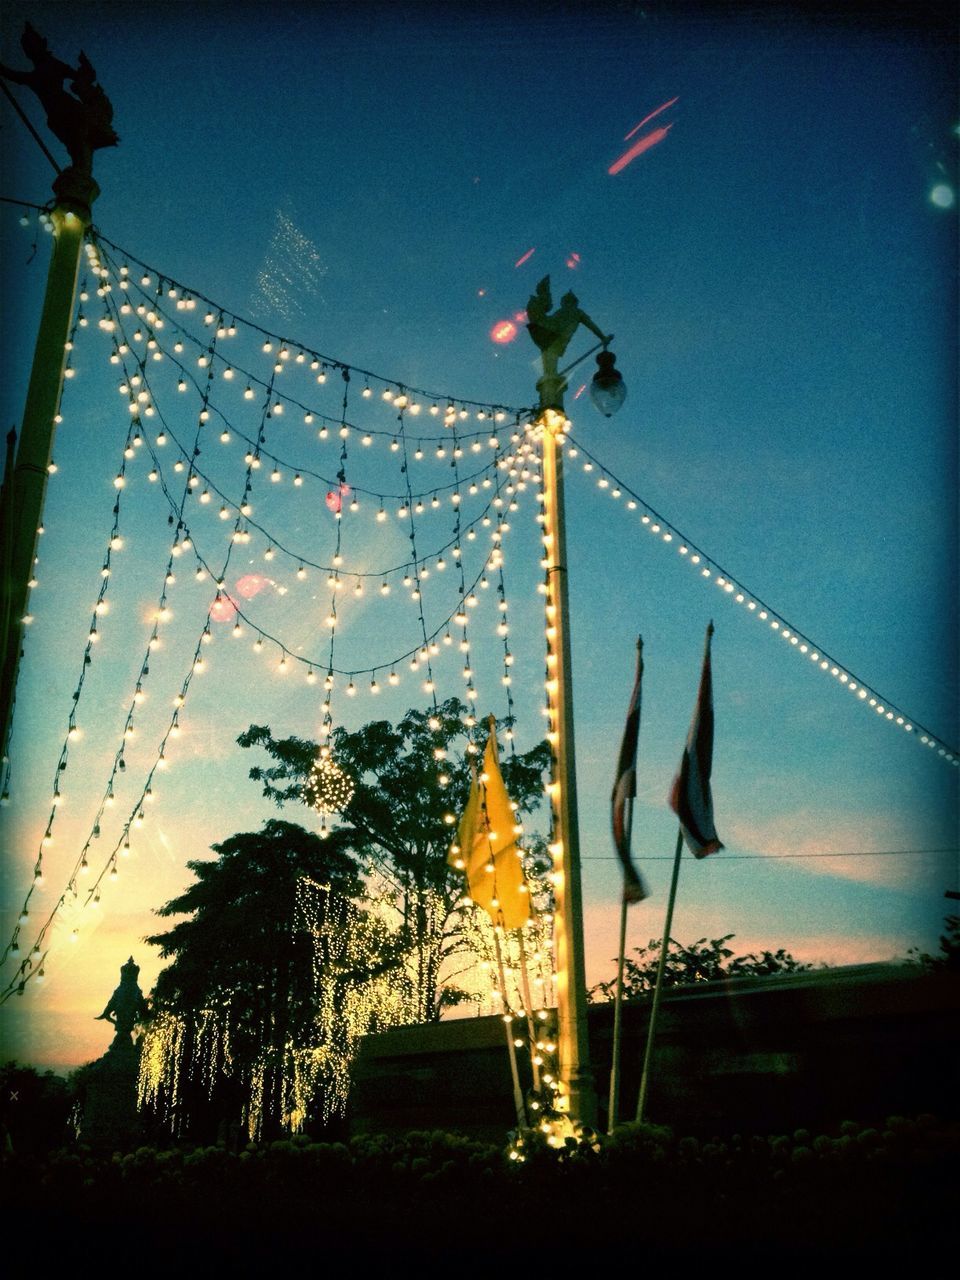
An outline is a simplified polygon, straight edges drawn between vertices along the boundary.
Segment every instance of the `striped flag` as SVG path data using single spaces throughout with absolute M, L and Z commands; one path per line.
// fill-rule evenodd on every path
M 682 832 L 689 849 L 698 859 L 724 848 L 715 831 L 710 784 L 714 733 L 711 658 L 711 638 L 715 630 L 711 621 L 707 629 L 704 657 L 697 701 L 679 771 L 673 782 L 669 802 L 671 808 L 678 816 Z
M 637 669 L 618 760 L 615 782 L 612 795 L 612 828 L 614 844 L 624 870 L 624 897 L 627 902 L 637 902 L 649 895 L 646 885 L 631 860 L 630 835 L 626 828 L 626 801 L 636 796 L 636 762 L 641 709 L 641 689 L 643 669 L 642 650 L 642 638 L 637 639 Z

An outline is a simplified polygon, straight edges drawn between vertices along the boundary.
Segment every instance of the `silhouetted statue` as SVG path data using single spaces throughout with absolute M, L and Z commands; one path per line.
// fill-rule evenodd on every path
M 148 1005 L 138 984 L 139 968 L 131 957 L 121 968 L 121 981 L 113 993 L 103 1012 L 96 1020 L 108 1020 L 115 1026 L 115 1036 L 113 1044 L 129 1044 L 131 1034 L 136 1024 L 144 1018 L 148 1011 Z
M 540 282 L 527 304 L 528 330 L 531 337 L 542 353 L 544 377 L 554 378 L 558 376 L 558 365 L 570 342 L 580 325 L 586 325 L 602 342 L 607 343 L 609 339 L 579 306 L 577 297 L 570 291 L 563 296 L 557 310 L 550 314 L 553 305 L 549 279 L 547 275 Z
M 46 40 L 27 21 L 20 44 L 34 68 L 28 71 L 18 71 L 0 64 L 0 75 L 14 83 L 27 86 L 36 94 L 46 112 L 48 127 L 67 149 L 73 169 L 88 177 L 92 176 L 92 157 L 94 150 L 118 144 L 119 139 L 112 127 L 113 108 L 103 89 L 96 83 L 96 72 L 84 52 L 80 53 L 77 67 L 73 68 L 50 53 Z M 63 85 L 70 80 L 70 93 Z
M 132 957 L 121 968 L 121 980 L 98 1019 L 110 1022 L 115 1027 L 115 1035 L 106 1052 L 86 1070 L 80 1107 L 81 1111 L 79 1130 L 82 1141 L 91 1145 L 119 1150 L 134 1144 L 142 1132 L 137 1107 L 137 1081 L 141 1044 L 131 1041 L 131 1031 L 148 1013 L 148 1006 L 138 984 L 139 969 Z

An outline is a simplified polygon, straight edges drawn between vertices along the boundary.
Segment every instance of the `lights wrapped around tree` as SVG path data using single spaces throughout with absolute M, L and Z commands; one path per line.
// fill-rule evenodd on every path
M 355 789 L 353 780 L 339 767 L 329 754 L 321 754 L 315 762 L 303 789 L 304 801 L 323 815 L 328 813 L 343 812 L 352 799 Z

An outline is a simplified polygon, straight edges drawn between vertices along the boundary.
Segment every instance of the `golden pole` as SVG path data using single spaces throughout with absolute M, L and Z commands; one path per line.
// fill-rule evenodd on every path
M 13 475 L 7 500 L 12 507 L 10 543 L 3 548 L 3 611 L 2 698 L 0 702 L 0 752 L 6 756 L 29 594 L 48 476 L 67 354 L 66 347 L 73 316 L 83 237 L 90 220 L 90 206 L 100 191 L 91 177 L 71 168 L 62 172 L 53 183 L 58 202 L 50 215 L 54 225 L 52 254 Z
M 597 1102 L 589 1054 L 575 753 L 562 451 L 559 440 L 565 422 L 563 411 L 543 402 L 562 400 L 562 388 L 549 376 L 540 379 L 544 498 L 544 536 L 547 567 L 547 683 L 551 722 L 550 740 L 553 747 L 550 792 L 554 828 L 553 855 L 556 904 L 554 929 L 556 946 L 559 1068 L 561 1087 L 560 1103 L 574 1121 L 593 1127 L 597 1122 Z

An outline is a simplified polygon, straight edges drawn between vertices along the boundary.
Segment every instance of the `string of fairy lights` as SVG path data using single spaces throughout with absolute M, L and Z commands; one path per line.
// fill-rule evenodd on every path
M 94 231 L 87 246 L 87 271 L 96 286 L 81 285 L 77 318 L 68 342 L 66 378 L 74 383 L 86 333 L 105 335 L 126 409 L 122 456 L 115 471 L 112 517 L 99 588 L 51 793 L 50 814 L 21 912 L 2 959 L 20 959 L 22 930 L 29 928 L 34 894 L 44 883 L 43 852 L 52 843 L 70 745 L 80 732 L 76 714 L 107 606 L 113 554 L 122 549 L 121 500 L 140 456 L 151 460 L 148 482 L 162 494 L 174 532 L 142 662 L 94 819 L 62 892 L 4 990 L 0 1002 L 43 977 L 51 926 L 65 905 L 79 901 L 81 880 L 91 876 L 82 906 L 97 908 L 102 885 L 118 878 L 118 859 L 130 853 L 130 835 L 145 822 L 156 774 L 166 767 L 168 741 L 176 738 L 192 679 L 204 670 L 214 622 L 233 621 L 233 635 L 253 634 L 255 651 L 274 653 L 279 673 L 300 664 L 310 685 L 323 678 L 322 743 L 329 747 L 335 686 L 353 698 L 358 678 L 369 676 L 369 693 L 379 692 L 378 674 L 395 686 L 406 662 L 436 706 L 435 659 L 458 638 L 467 707 L 468 754 L 479 751 L 470 620 L 485 592 L 497 600 L 496 634 L 502 639 L 506 737 L 513 751 L 514 707 L 503 542 L 524 489 L 535 489 L 544 548 L 547 739 L 557 744 L 555 614 L 550 582 L 551 514 L 546 510 L 534 423 L 526 411 L 417 389 L 267 331 L 142 262 Z M 197 580 L 211 579 L 217 589 L 143 784 L 98 872 L 90 866 L 91 852 L 125 769 L 124 748 L 136 730 L 135 715 L 147 693 L 151 656 L 170 617 L 168 596 L 184 553 L 192 555 Z M 583 470 L 665 544 L 672 547 L 708 581 L 886 719 L 956 766 L 958 753 L 831 657 L 670 524 L 572 436 L 563 443 L 569 460 L 582 456 Z M 306 655 L 256 616 L 226 581 L 232 553 L 254 538 L 263 541 L 264 564 L 284 563 L 299 583 L 311 573 L 326 575 L 330 591 L 328 652 Z M 378 579 L 382 596 L 400 579 L 413 608 L 418 640 L 365 665 L 336 662 L 338 626 L 346 595 L 362 595 L 368 582 Z M 309 499 L 318 485 L 334 525 L 334 554 L 322 558 L 296 545 L 267 518 L 254 518 L 253 485 L 270 474 L 259 501 L 286 489 Z M 410 554 L 383 567 L 343 564 L 344 519 L 365 513 L 409 539 Z M 402 467 L 399 488 L 356 484 L 350 447 L 359 440 L 359 456 L 376 453 Z M 424 584 L 441 579 L 450 555 L 456 603 L 428 625 Z M 245 450 L 239 495 L 219 477 L 212 462 L 218 443 L 228 459 L 235 441 Z M 220 570 L 211 569 L 215 554 L 197 546 L 215 541 L 200 517 L 217 503 L 228 539 Z M 424 552 L 420 523 L 451 510 L 453 531 Z M 450 468 L 453 479 L 415 487 L 412 474 L 430 460 Z M 338 448 L 336 470 L 326 470 L 296 453 L 330 444 Z M 492 546 L 468 574 L 463 544 L 475 542 L 488 527 Z M 232 345 L 255 334 L 265 369 Z M 194 396 L 195 418 L 189 432 L 176 424 Z M 342 808 L 336 794 L 328 791 L 320 820 Z M 561 875 L 553 812 L 548 846 Z M 418 419 L 437 419 L 441 434 L 420 432 Z M 359 387 L 360 414 L 348 412 L 352 387 Z M 476 498 L 483 505 L 467 520 L 464 505 Z M 85 309 L 89 304 L 103 311 L 94 325 Z M 324 398 L 337 388 L 340 404 L 331 407 Z M 462 474 L 467 458 L 478 458 L 479 466 Z M 307 432 L 294 438 L 294 415 Z M 179 493 L 168 472 L 184 477 Z M 386 409 L 392 421 L 375 420 Z
M 726 599 L 750 613 L 773 634 L 783 640 L 799 655 L 855 696 L 856 701 L 890 724 L 909 734 L 921 745 L 955 767 L 960 765 L 960 751 L 930 730 L 835 658 L 803 631 L 774 609 L 659 513 L 594 454 L 568 433 L 565 456 L 572 461 L 582 457 L 581 471 L 595 480 L 596 487 L 616 502 L 622 500 L 626 511 L 638 514 L 639 524 L 663 545 L 675 551 L 703 580 L 721 591 Z
M 209 564 L 197 548 L 191 526 L 185 516 L 186 501 L 201 483 L 211 483 L 198 468 L 200 432 L 215 410 L 219 414 L 225 433 L 232 424 L 213 399 L 214 373 L 219 355 L 216 343 L 228 335 L 229 326 L 217 326 L 197 362 L 207 375 L 200 384 L 195 377 L 190 378 L 201 397 L 194 443 L 191 450 L 173 433 L 151 384 L 150 367 L 165 358 L 164 344 L 157 338 L 163 318 L 149 311 L 137 317 L 139 339 L 126 332 L 124 325 L 123 305 L 114 307 L 110 298 L 109 267 L 102 262 L 93 243 L 88 248 L 88 266 L 100 279 L 96 292 L 104 304 L 104 314 L 97 328 L 107 334 L 118 335 L 110 353 L 111 363 L 121 366 L 123 394 L 128 397 L 132 421 L 126 439 L 124 460 L 113 481 L 119 497 L 127 482 L 126 464 L 145 445 L 153 463 L 150 479 L 159 483 L 171 509 L 171 522 L 176 524 L 174 541 L 164 573 L 164 585 L 157 608 L 155 621 L 123 736 L 128 736 L 132 726 L 132 709 L 144 696 L 143 678 L 149 674 L 148 660 L 150 649 L 159 643 L 159 626 L 168 616 L 167 589 L 175 581 L 174 559 L 191 549 L 198 565 L 197 576 L 212 576 L 218 587 L 218 594 L 207 617 L 186 678 L 182 686 L 168 732 L 162 738 L 155 765 L 148 774 L 146 785 L 123 826 L 122 838 L 111 852 L 87 896 L 87 902 L 96 905 L 100 901 L 99 890 L 105 876 L 112 880 L 117 876 L 117 852 L 129 853 L 130 827 L 141 825 L 144 819 L 144 803 L 153 798 L 152 784 L 156 767 L 163 767 L 168 736 L 177 733 L 182 706 L 193 674 L 203 668 L 203 645 L 209 643 L 211 614 L 223 600 L 236 603 L 223 593 L 225 568 L 218 574 L 211 573 Z M 441 626 L 428 633 L 425 624 L 422 584 L 425 563 L 417 554 L 414 541 L 414 560 L 374 571 L 357 570 L 356 580 L 376 575 L 384 583 L 387 575 L 414 568 L 410 597 L 418 601 L 421 641 L 417 650 L 411 649 L 394 659 L 366 669 L 371 675 L 371 689 L 376 692 L 376 674 L 383 666 L 390 669 L 390 684 L 400 681 L 393 669 L 399 660 L 409 657 L 414 668 L 423 660 L 428 661 L 442 631 L 447 644 L 452 643 L 448 627 L 455 616 L 466 637 L 466 608 L 477 603 L 476 592 L 488 568 L 486 560 L 468 587 L 466 579 L 462 582 L 455 613 L 448 614 Z M 42 978 L 46 935 L 58 911 L 69 897 L 77 898 L 77 876 L 90 873 L 88 854 L 92 839 L 99 836 L 99 824 L 105 808 L 113 801 L 113 786 L 119 769 L 123 769 L 122 740 L 96 820 L 67 886 L 41 930 L 26 962 L 0 998 L 23 989 L 25 981 L 32 977 Z M 245 435 L 247 447 L 244 493 L 241 501 L 231 503 L 227 514 L 235 514 L 231 543 L 249 538 L 249 498 L 254 472 L 267 452 L 264 446 L 264 430 L 268 420 L 274 417 L 277 404 L 271 378 L 260 380 L 264 396 L 260 430 L 255 439 Z M 405 491 L 401 496 L 372 491 L 378 500 L 377 518 L 384 518 L 386 500 L 400 498 L 399 518 L 421 515 L 428 497 L 432 510 L 439 508 L 441 494 L 452 488 L 447 485 L 414 494 L 409 478 L 409 451 L 403 474 L 406 478 Z M 450 550 L 462 570 L 461 539 L 474 540 L 479 525 L 491 523 L 491 502 L 465 528 L 461 523 L 461 479 L 458 471 L 452 493 L 457 524 L 455 538 L 434 554 L 441 569 L 443 552 Z M 496 506 L 502 506 L 500 471 L 512 471 L 513 456 L 501 448 L 500 441 L 492 439 L 488 442 L 495 451 L 493 463 L 463 479 L 464 487 L 472 495 L 492 486 L 491 472 L 496 479 Z M 180 498 L 174 494 L 160 465 L 158 451 L 171 438 L 176 440 L 177 456 L 173 470 L 187 473 Z M 488 567 L 502 566 L 502 539 L 505 528 L 510 526 L 497 511 L 497 528 L 493 535 L 496 546 Z M 345 400 L 340 417 L 341 467 L 338 482 L 349 492 L 343 469 L 346 447 L 346 404 Z M 403 411 L 411 406 L 401 403 L 397 411 L 399 424 L 390 434 L 391 444 L 405 445 L 407 436 Z M 146 429 L 147 418 L 158 418 L 160 429 L 156 441 L 151 441 Z M 277 637 L 269 636 L 281 648 L 281 664 L 292 651 Z M 465 451 L 460 443 L 462 435 L 452 448 L 456 466 Z M 267 554 L 274 554 L 279 541 L 264 529 L 268 539 Z M 296 655 L 308 667 L 308 680 L 316 676 L 313 667 L 322 665 Z M 144 353 L 150 352 L 150 362 L 135 355 L 137 341 L 144 343 Z M 177 362 L 179 392 L 185 381 L 183 362 Z M 19 932 L 20 924 L 8 950 L 19 954 Z M 77 326 L 89 328 L 88 317 L 81 311 Z M 411 447 L 414 458 L 423 452 L 421 439 L 417 439 L 415 448 Z M 351 679 L 346 691 L 352 694 L 355 671 L 345 673 Z M 260 646 L 268 632 L 257 628 L 257 641 Z M 81 291 L 81 306 L 89 299 L 85 286 Z M 341 512 L 339 504 L 335 513 L 339 534 Z M 472 452 L 483 447 L 478 440 L 472 440 Z M 331 649 L 327 680 L 331 678 L 333 665 Z M 41 875 L 30 888 L 30 893 L 42 883 Z M 511 479 L 504 488 L 509 493 L 515 489 Z M 305 557 L 298 555 L 298 576 Z M 428 664 L 428 683 L 433 684 L 432 670 Z M 118 273 L 121 279 L 129 279 L 129 273 Z M 337 578 L 337 564 L 329 566 Z M 516 499 L 509 499 L 511 507 L 516 510 Z M 450 425 L 459 420 L 462 408 Z M 344 387 L 348 385 L 349 377 L 344 375 Z M 137 309 L 133 308 L 125 314 L 133 315 Z M 333 560 L 339 558 L 339 544 Z M 411 523 L 411 532 L 415 540 L 415 529 Z M 248 624 L 251 620 L 238 612 Z M 349 372 L 340 365 L 342 374 Z M 273 461 L 276 472 L 278 459 Z
M 375 900 L 363 908 L 308 876 L 297 880 L 291 914 L 291 936 L 309 949 L 310 999 L 295 1042 L 289 1036 L 284 1044 L 270 1043 L 270 1036 L 253 1065 L 245 1096 L 245 1118 L 249 1140 L 256 1141 L 262 1136 L 264 1117 L 272 1112 L 276 1092 L 280 1095 L 279 1118 L 290 1132 L 300 1132 L 312 1107 L 318 1109 L 324 1121 L 344 1113 L 350 1086 L 350 1068 L 362 1035 L 413 1021 L 413 992 L 406 976 L 381 962 L 391 938 L 382 916 L 382 903 Z M 209 1097 L 232 1062 L 233 1026 L 245 1016 L 246 1009 L 235 1009 L 229 996 L 219 1007 L 204 1009 L 189 1021 L 164 1009 L 148 1023 L 142 1040 L 138 1084 L 138 1104 L 152 1107 L 176 1136 L 184 1123 L 183 1085 L 199 1080 Z M 384 971 L 368 980 L 350 977 L 380 966 Z

